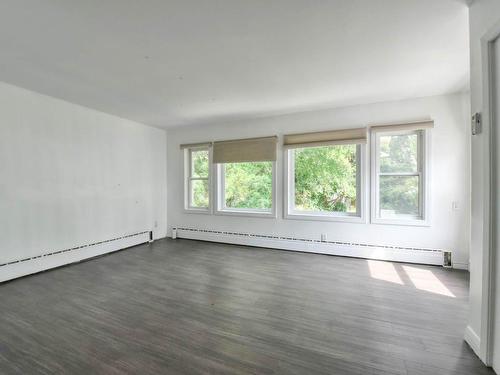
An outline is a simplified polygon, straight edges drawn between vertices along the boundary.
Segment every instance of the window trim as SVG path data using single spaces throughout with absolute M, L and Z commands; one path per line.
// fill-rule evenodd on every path
M 395 131 L 387 130 L 372 132 L 371 137 L 371 223 L 376 224 L 411 226 L 430 226 L 430 165 L 430 139 L 431 129 L 420 129 L 418 130 L 399 130 Z M 400 215 L 396 218 L 382 218 L 378 216 L 379 200 L 379 175 L 412 176 L 419 176 L 419 209 L 421 212 L 418 216 L 408 215 Z M 418 171 L 405 173 L 379 173 L 380 159 L 378 153 L 380 137 L 383 136 L 405 135 L 419 133 L 420 139 L 418 150 Z
M 366 223 L 366 210 L 365 205 L 367 201 L 366 174 L 366 144 L 356 144 L 357 150 L 357 161 L 358 165 L 357 172 L 357 195 L 358 201 L 356 213 L 329 212 L 311 211 L 297 211 L 293 209 L 295 199 L 294 162 L 294 157 L 291 155 L 295 148 L 289 148 L 284 150 L 284 158 L 283 199 L 284 218 L 288 220 L 323 221 L 332 221 L 354 223 Z M 309 147 L 326 147 L 324 146 L 311 146 Z M 307 146 L 299 148 L 309 148 Z
M 249 209 L 229 208 L 225 206 L 225 175 L 223 170 L 225 163 L 216 164 L 215 170 L 216 175 L 215 182 L 216 180 L 215 197 L 215 214 L 217 215 L 240 216 L 249 217 L 270 218 L 275 219 L 277 218 L 276 201 L 276 191 L 277 193 L 276 184 L 276 161 L 270 161 L 272 164 L 272 203 L 271 210 L 255 209 Z
M 198 146 L 188 147 L 184 149 L 184 212 L 187 213 L 212 214 L 212 162 L 211 164 L 212 156 L 212 148 L 204 145 L 202 146 Z M 195 207 L 191 206 L 191 185 L 193 180 L 199 180 L 203 181 L 206 180 L 208 185 L 208 201 L 209 199 L 208 207 Z M 192 177 L 192 155 L 193 151 L 208 151 L 208 178 Z

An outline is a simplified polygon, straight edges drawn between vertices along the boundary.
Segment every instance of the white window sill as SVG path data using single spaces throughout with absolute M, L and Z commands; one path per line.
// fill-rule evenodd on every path
M 215 214 L 218 215 L 249 217 L 268 218 L 272 219 L 276 219 L 276 215 L 274 212 L 270 211 L 266 212 L 267 211 L 250 210 L 228 209 L 223 209 L 215 211 Z
M 184 213 L 191 214 L 210 214 L 212 213 L 210 208 L 184 208 Z
M 402 219 L 394 218 L 390 219 L 378 218 L 372 218 L 371 222 L 372 224 L 389 225 L 408 226 L 412 226 L 429 227 L 431 226 L 429 221 L 428 220 L 420 219 Z
M 366 223 L 366 219 L 364 217 L 353 214 L 325 214 L 319 213 L 307 212 L 301 213 L 296 211 L 294 212 L 285 214 L 285 219 L 291 220 L 314 221 L 342 222 L 355 223 Z

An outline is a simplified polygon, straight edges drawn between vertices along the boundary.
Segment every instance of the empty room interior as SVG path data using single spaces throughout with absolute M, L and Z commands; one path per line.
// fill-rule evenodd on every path
M 500 59 L 500 0 L 123 0 L 119 1 L 1 0 L 0 9 L 0 374 L 302 374 L 477 375 L 500 373 Z

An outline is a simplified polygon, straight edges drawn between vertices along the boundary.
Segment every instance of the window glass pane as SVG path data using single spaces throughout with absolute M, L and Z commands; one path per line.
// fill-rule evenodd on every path
M 418 172 L 418 141 L 419 137 L 417 133 L 412 134 L 402 135 L 386 135 L 380 136 L 379 151 L 380 173 L 395 173 Z
M 191 180 L 191 202 L 190 206 L 197 208 L 208 208 L 209 204 L 209 197 L 208 180 Z
M 380 200 L 379 206 L 380 212 L 380 217 L 385 218 L 397 217 L 397 215 L 406 215 L 419 216 L 419 176 L 386 176 L 380 175 L 380 189 L 379 187 Z
M 209 169 L 209 155 L 208 150 L 198 150 L 196 151 L 192 151 L 191 155 L 192 161 L 191 171 L 192 175 L 191 177 L 200 177 L 204 178 L 208 177 Z
M 357 164 L 356 159 L 357 145 L 337 145 L 339 146 L 316 147 L 297 149 L 293 150 L 295 163 L 295 211 L 343 212 L 356 213 L 357 177 Z
M 272 207 L 272 172 L 273 166 L 272 162 L 247 162 L 245 163 L 230 163 L 224 164 L 225 176 L 225 206 L 228 208 L 253 209 L 263 209 L 270 210 Z

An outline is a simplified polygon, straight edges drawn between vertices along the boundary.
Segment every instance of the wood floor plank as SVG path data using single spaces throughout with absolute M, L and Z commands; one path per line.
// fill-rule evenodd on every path
M 376 262 L 357 259 L 244 247 L 185 240 L 165 240 L 143 245 L 78 264 L 20 279 L 0 285 L 0 374 L 370 374 L 418 375 L 437 374 L 492 374 L 463 341 L 468 309 L 468 276 L 466 272 L 435 267 Z

